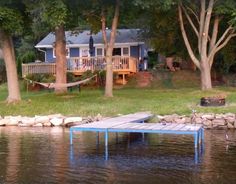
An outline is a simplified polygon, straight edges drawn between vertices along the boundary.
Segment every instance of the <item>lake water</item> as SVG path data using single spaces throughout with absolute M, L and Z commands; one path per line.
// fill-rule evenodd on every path
M 28 128 L 6 127 L 0 127 L 0 183 L 59 183 L 131 183 L 129 184 L 145 183 L 176 184 L 174 183 L 187 184 L 194 183 L 198 184 L 202 183 L 213 184 L 227 184 L 236 183 L 236 131 L 214 130 L 216 131 L 205 131 L 204 153 L 199 157 L 199 163 L 195 164 L 194 158 L 193 137 L 186 135 L 169 135 L 145 134 L 145 138 L 142 140 L 142 134 L 119 134 L 118 141 L 115 134 L 110 134 L 109 139 L 109 160 L 104 160 L 104 140 L 102 134 L 100 136 L 100 144 L 96 144 L 96 133 L 76 133 L 73 148 L 69 143 L 69 129 L 57 128 Z M 227 133 L 229 140 L 224 139 Z

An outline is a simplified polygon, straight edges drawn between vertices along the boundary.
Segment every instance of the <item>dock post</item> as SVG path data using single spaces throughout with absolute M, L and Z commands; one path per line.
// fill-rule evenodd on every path
M 116 131 L 116 143 L 120 142 L 119 141 L 118 133 Z
M 105 160 L 108 160 L 109 153 L 108 152 L 108 141 L 109 137 L 108 136 L 108 130 L 106 130 L 105 133 Z
M 204 128 L 201 128 L 201 138 L 203 144 L 204 138 Z
M 199 136 L 198 137 L 198 144 L 199 146 L 202 142 L 202 132 L 201 128 L 198 132 Z
M 70 143 L 72 146 L 73 142 L 73 131 L 74 130 L 70 129 Z
M 96 132 L 96 144 L 98 147 L 99 143 L 99 132 Z
M 198 150 L 195 146 L 194 158 L 195 164 L 198 164 L 199 160 Z
M 198 132 L 195 132 L 194 137 L 194 147 L 197 148 L 198 146 L 198 135 L 199 137 Z

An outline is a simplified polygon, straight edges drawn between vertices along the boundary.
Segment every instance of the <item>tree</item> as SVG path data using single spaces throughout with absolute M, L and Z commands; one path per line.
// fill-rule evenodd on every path
M 13 35 L 21 33 L 23 29 L 23 17 L 20 12 L 20 11 L 16 9 L 19 6 L 13 6 L 12 4 L 6 3 L 1 3 L 0 10 L 0 42 L 1 48 L 3 52 L 3 56 L 6 68 L 7 76 L 8 95 L 7 100 L 6 98 L 7 103 L 13 103 L 17 102 L 21 100 L 18 78 L 17 73 L 16 63 L 14 47 L 13 43 L 12 38 Z
M 90 8 L 83 12 L 88 22 L 91 26 L 91 28 L 93 32 L 97 32 L 101 29 L 103 37 L 105 51 L 106 69 L 106 77 L 105 94 L 103 94 L 107 97 L 113 97 L 113 71 L 112 54 L 115 42 L 117 29 L 118 25 L 118 22 L 120 14 L 120 0 L 101 0 L 96 1 L 92 1 L 89 7 Z M 111 27 L 111 31 L 110 36 L 108 39 L 107 30 L 106 32 L 107 25 Z
M 105 96 L 108 97 L 112 97 L 113 95 L 113 71 L 112 54 L 115 42 L 119 16 L 120 2 L 119 0 L 116 0 L 114 15 L 112 22 L 111 32 L 109 42 L 108 41 L 106 33 L 106 19 L 103 8 L 101 14 L 102 30 L 104 43 L 106 52 L 106 57 L 105 55 L 106 61 L 106 77 Z
M 178 19 L 174 19 L 170 22 L 175 22 L 178 20 L 184 44 L 191 59 L 201 72 L 201 86 L 202 90 L 207 90 L 212 88 L 211 79 L 211 70 L 214 60 L 216 53 L 226 46 L 231 39 L 236 36 L 235 30 L 236 8 L 236 2 L 233 0 L 179 0 L 154 1 L 148 0 L 143 1 L 139 0 L 135 0 L 136 5 L 141 5 L 148 11 L 152 11 L 158 8 L 164 11 L 169 12 L 176 12 L 177 9 Z M 170 27 L 174 24 L 170 23 L 172 24 L 167 26 Z
M 66 69 L 67 71 L 66 64 L 66 40 L 64 27 L 66 23 L 68 14 L 66 5 L 65 4 L 62 0 L 53 0 L 49 1 L 45 0 L 42 0 L 41 4 L 43 8 L 43 12 L 42 17 L 44 21 L 48 23 L 50 27 L 54 30 L 55 34 L 55 45 L 56 65 L 56 84 L 65 84 L 67 80 L 66 77 Z M 65 87 L 56 87 L 54 92 L 58 94 L 67 92 L 67 88 Z
M 211 70 L 215 55 L 220 50 L 227 45 L 231 38 L 236 37 L 235 29 L 232 23 L 234 22 L 229 22 L 229 24 L 221 34 L 220 36 L 219 32 L 220 22 L 226 21 L 229 16 L 234 14 L 233 13 L 236 9 L 236 5 L 235 1 L 221 1 L 209 0 L 209 3 L 205 0 L 200 0 L 199 5 L 197 1 L 195 6 L 191 6 L 190 2 L 185 3 L 181 2 L 178 5 L 178 9 L 179 19 L 181 30 L 185 45 L 192 60 L 201 72 L 201 86 L 202 90 L 207 90 L 212 89 L 211 76 Z M 198 53 L 194 53 L 190 42 L 185 28 L 183 15 L 185 15 L 186 20 L 188 21 L 197 37 L 198 43 L 197 47 Z M 231 8 L 227 10 L 228 5 L 231 5 Z

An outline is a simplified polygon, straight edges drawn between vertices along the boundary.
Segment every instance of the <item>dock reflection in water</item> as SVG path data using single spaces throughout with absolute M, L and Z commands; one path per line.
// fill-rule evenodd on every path
M 191 136 L 181 135 L 172 135 L 150 134 L 145 135 L 145 140 L 142 139 L 142 134 L 119 134 L 118 142 L 115 134 L 110 134 L 109 139 L 109 161 L 104 160 L 104 138 L 100 135 L 100 144 L 96 144 L 96 133 L 76 133 L 73 148 L 69 143 L 69 129 L 57 128 L 32 128 L 0 127 L 0 183 L 145 183 L 224 183 L 234 183 L 236 180 L 236 131 L 227 131 L 229 141 L 225 139 L 225 130 L 213 131 L 205 131 L 205 148 L 202 156 L 200 156 L 198 164 L 195 164 L 194 156 L 193 139 Z

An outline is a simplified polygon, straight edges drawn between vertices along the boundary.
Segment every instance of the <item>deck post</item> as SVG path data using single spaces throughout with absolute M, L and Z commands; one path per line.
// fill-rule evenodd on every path
M 105 133 L 105 160 L 108 160 L 109 153 L 108 152 L 108 141 L 109 137 L 108 136 L 108 130 L 106 130 Z
M 70 143 L 72 146 L 73 142 L 73 131 L 74 130 L 70 129 Z

